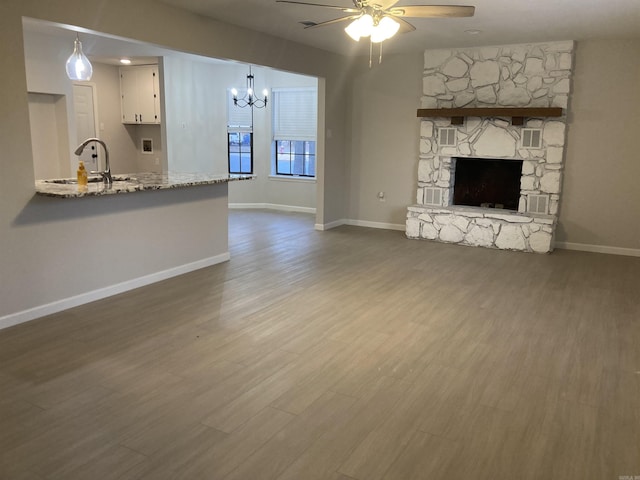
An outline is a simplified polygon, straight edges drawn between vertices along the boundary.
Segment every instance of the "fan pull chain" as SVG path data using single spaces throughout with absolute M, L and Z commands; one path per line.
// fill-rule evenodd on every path
M 369 58 L 369 67 L 371 70 L 372 66 L 373 47 L 373 43 L 370 38 Z M 378 64 L 381 64 L 382 60 L 383 48 L 383 42 L 379 42 L 379 53 Z

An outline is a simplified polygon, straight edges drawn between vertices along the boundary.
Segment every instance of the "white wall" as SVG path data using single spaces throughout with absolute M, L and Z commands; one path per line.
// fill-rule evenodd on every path
M 66 154 L 61 154 L 61 163 L 53 162 L 45 156 L 46 145 L 34 145 L 34 149 L 42 150 L 43 155 L 36 155 L 36 178 L 50 178 L 74 176 L 78 158 L 72 153 L 77 144 L 72 84 L 68 79 L 64 67 L 70 43 L 67 39 L 41 33 L 30 32 L 24 36 L 27 83 L 30 92 L 39 92 L 39 96 L 31 95 L 31 112 L 32 134 L 32 139 L 40 139 L 40 144 L 46 139 L 50 150 L 54 145 L 57 152 L 59 143 L 67 149 Z M 96 135 L 106 142 L 110 151 L 111 169 L 113 173 L 129 173 L 139 171 L 153 171 L 151 158 L 139 158 L 139 126 L 126 126 L 121 123 L 119 67 L 93 62 L 93 75 L 90 82 L 96 87 L 98 122 Z M 51 124 L 51 115 L 55 115 L 54 107 L 67 113 L 67 125 Z M 56 104 L 47 109 L 46 97 L 40 94 L 47 94 L 50 101 L 57 100 Z M 59 129 L 67 133 L 67 139 L 61 139 L 55 134 Z M 159 140 L 159 126 L 152 126 L 153 131 Z M 158 142 L 157 156 L 161 156 L 161 142 Z M 47 115 L 49 118 L 46 124 L 41 115 Z M 148 164 L 139 165 L 139 160 L 148 161 Z M 46 129 L 47 123 L 56 127 Z M 56 140 L 56 144 L 50 143 Z
M 136 131 L 136 126 L 129 127 L 123 124 L 121 120 L 119 70 L 117 66 L 102 64 L 93 62 L 93 73 L 91 81 L 96 86 L 98 119 L 97 134 L 108 146 L 110 154 L 110 162 L 112 173 L 132 173 L 138 171 L 150 171 L 139 168 L 137 160 L 138 154 Z
M 55 149 L 56 155 L 55 161 L 48 161 L 41 155 L 37 154 L 38 172 L 44 175 L 53 174 L 57 172 L 58 176 L 66 177 L 71 175 L 77 165 L 77 157 L 73 156 L 73 151 L 77 145 L 72 84 L 68 79 L 64 67 L 69 48 L 67 42 L 60 38 L 56 38 L 43 34 L 35 33 L 24 37 L 24 50 L 28 92 L 49 95 L 50 100 L 59 102 L 56 108 L 52 103 L 51 108 L 47 110 L 49 115 L 55 115 L 55 108 L 64 111 L 68 116 L 68 122 L 66 130 L 56 123 L 56 128 L 49 129 L 45 135 L 38 132 L 39 137 L 37 141 L 40 145 L 35 148 L 39 150 L 45 140 L 51 141 L 55 135 L 57 141 Z M 35 102 L 36 97 L 32 96 L 31 112 L 37 116 L 45 106 L 43 101 L 45 97 L 39 96 L 40 102 Z M 63 145 L 67 148 L 67 152 L 58 152 L 58 145 Z M 62 132 L 67 133 L 66 141 L 57 134 Z M 41 123 L 39 127 L 45 127 Z M 40 123 L 36 118 L 35 122 Z
M 165 115 L 164 120 L 167 131 L 168 170 L 186 172 L 227 173 L 227 106 L 226 91 L 232 87 L 245 87 L 248 66 L 239 63 L 200 61 L 177 52 L 163 59 Z M 119 78 L 119 67 L 95 62 L 91 83 L 96 85 L 98 104 L 98 136 L 106 142 L 110 152 L 112 173 L 134 173 L 140 171 L 162 171 L 163 151 L 160 125 L 124 125 L 121 121 Z M 255 109 L 254 124 L 254 172 L 257 176 L 256 181 L 230 184 L 230 202 L 238 204 L 271 204 L 314 209 L 316 204 L 316 182 L 308 180 L 282 180 L 269 178 L 271 171 L 271 131 L 272 112 L 270 103 L 266 109 Z M 69 82 L 59 62 L 64 62 L 68 43 L 67 39 L 45 34 L 31 32 L 25 36 L 28 85 L 38 91 L 68 95 Z M 257 89 L 287 87 L 317 87 L 317 78 L 253 66 Z M 73 175 L 77 157 L 70 155 L 70 168 L 61 172 L 54 168 L 43 169 L 39 179 Z M 154 146 L 154 155 L 142 154 L 140 144 L 142 138 L 152 138 Z M 53 110 L 49 108 L 42 112 L 42 102 L 31 107 L 51 117 Z M 75 122 L 72 109 L 69 113 L 69 125 L 73 126 Z M 78 144 L 72 132 L 71 144 L 70 151 Z M 64 95 L 63 99 L 73 109 L 73 103 Z M 51 144 L 51 134 L 46 143 Z
M 226 150 L 226 107 L 224 86 L 228 78 L 233 76 L 233 68 L 217 64 L 200 62 L 178 55 L 164 57 L 165 112 L 168 170 L 182 172 L 202 172 L 222 174 L 227 173 L 225 154 Z
M 29 112 L 33 153 L 34 172 L 37 179 L 66 177 L 70 176 L 68 123 L 66 97 L 62 95 L 35 93 L 29 93 Z
M 207 172 L 224 174 L 228 172 L 227 141 L 227 93 L 230 88 L 244 88 L 249 66 L 236 63 L 209 63 L 178 55 L 164 57 L 164 68 L 168 166 L 169 170 L 188 172 Z M 249 182 L 234 182 L 229 185 L 229 202 L 233 204 L 266 204 L 313 209 L 316 205 L 316 182 L 307 180 L 283 180 L 271 178 L 272 122 L 271 102 L 265 109 L 254 109 L 254 173 L 258 178 Z M 256 90 L 260 92 L 265 88 L 298 87 L 318 87 L 316 78 L 255 66 L 253 70 Z
M 272 125 L 273 114 L 272 103 L 268 103 L 267 108 L 254 110 L 254 173 L 258 178 L 251 182 L 238 182 L 229 186 L 229 202 L 233 204 L 262 204 L 292 207 L 298 207 L 304 209 L 316 209 L 316 190 L 317 184 L 315 180 L 299 179 L 286 179 L 270 177 L 271 173 L 273 132 Z M 316 78 L 265 68 L 254 67 L 252 71 L 255 77 L 256 89 L 259 93 L 266 87 L 270 89 L 277 88 L 293 88 L 300 87 L 317 88 L 318 83 Z M 235 71 L 234 83 L 229 84 L 228 87 L 234 86 L 241 87 L 246 84 L 247 66 L 242 66 Z M 321 129 L 323 124 L 319 123 Z
M 131 172 L 164 172 L 163 167 L 166 161 L 163 149 L 162 134 L 162 130 L 161 125 L 143 124 L 138 125 L 125 125 L 125 129 L 129 132 L 129 139 L 133 139 L 137 154 L 137 165 L 135 170 L 128 170 Z M 142 150 L 142 139 L 152 139 L 153 153 L 144 153 Z

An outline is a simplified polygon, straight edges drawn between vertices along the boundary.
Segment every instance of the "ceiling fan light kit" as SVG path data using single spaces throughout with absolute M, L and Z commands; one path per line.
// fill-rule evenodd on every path
M 368 14 L 364 14 L 353 21 L 350 25 L 345 28 L 345 31 L 353 40 L 358 41 L 363 37 L 370 37 L 372 43 L 379 43 L 394 36 L 400 28 L 400 24 L 390 17 L 383 17 L 376 22 L 372 16 Z
M 379 43 L 381 50 L 383 41 L 389 39 L 399 32 L 404 33 L 415 30 L 414 26 L 401 17 L 428 18 L 441 18 L 470 17 L 474 15 L 475 7 L 460 5 L 424 5 L 396 6 L 399 0 L 353 0 L 354 7 L 348 7 L 302 2 L 295 0 L 276 0 L 276 2 L 327 8 L 341 11 L 348 15 L 339 18 L 319 23 L 312 23 L 304 28 L 316 28 L 346 21 L 352 21 L 344 30 L 353 40 L 358 41 L 363 37 L 369 37 L 371 43 Z M 371 66 L 371 44 L 369 65 Z

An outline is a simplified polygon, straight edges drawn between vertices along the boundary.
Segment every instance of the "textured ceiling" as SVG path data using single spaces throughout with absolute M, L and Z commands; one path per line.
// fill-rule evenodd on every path
M 475 16 L 470 18 L 442 19 L 409 19 L 418 28 L 414 32 L 398 35 L 384 44 L 385 52 L 415 52 L 433 48 L 521 43 L 557 40 L 582 40 L 590 38 L 640 38 L 640 0 L 486 0 L 464 1 L 436 0 L 434 4 L 460 4 L 475 5 L 476 11 Z M 342 12 L 325 8 L 277 3 L 273 0 L 158 0 L 164 3 L 223 21 L 326 50 L 346 55 L 368 53 L 368 41 L 362 40 L 358 45 L 342 31 L 346 24 L 342 23 L 316 29 L 304 30 L 300 22 L 305 21 L 322 22 L 342 16 Z M 308 0 L 314 3 L 323 3 L 346 7 L 354 6 L 351 0 Z M 399 0 L 398 5 L 430 4 L 429 1 L 413 0 Z M 481 30 L 477 35 L 465 34 L 465 30 Z

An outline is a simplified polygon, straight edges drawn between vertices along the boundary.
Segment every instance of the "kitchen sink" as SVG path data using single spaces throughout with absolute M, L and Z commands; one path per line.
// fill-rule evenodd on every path
M 46 183 L 61 184 L 77 184 L 77 179 L 71 178 L 67 178 L 63 179 L 46 179 L 41 181 Z M 133 177 L 118 175 L 112 176 L 114 182 L 117 181 L 129 181 L 134 182 L 138 180 Z M 100 176 L 90 176 L 88 179 L 88 183 L 102 183 L 104 179 Z

